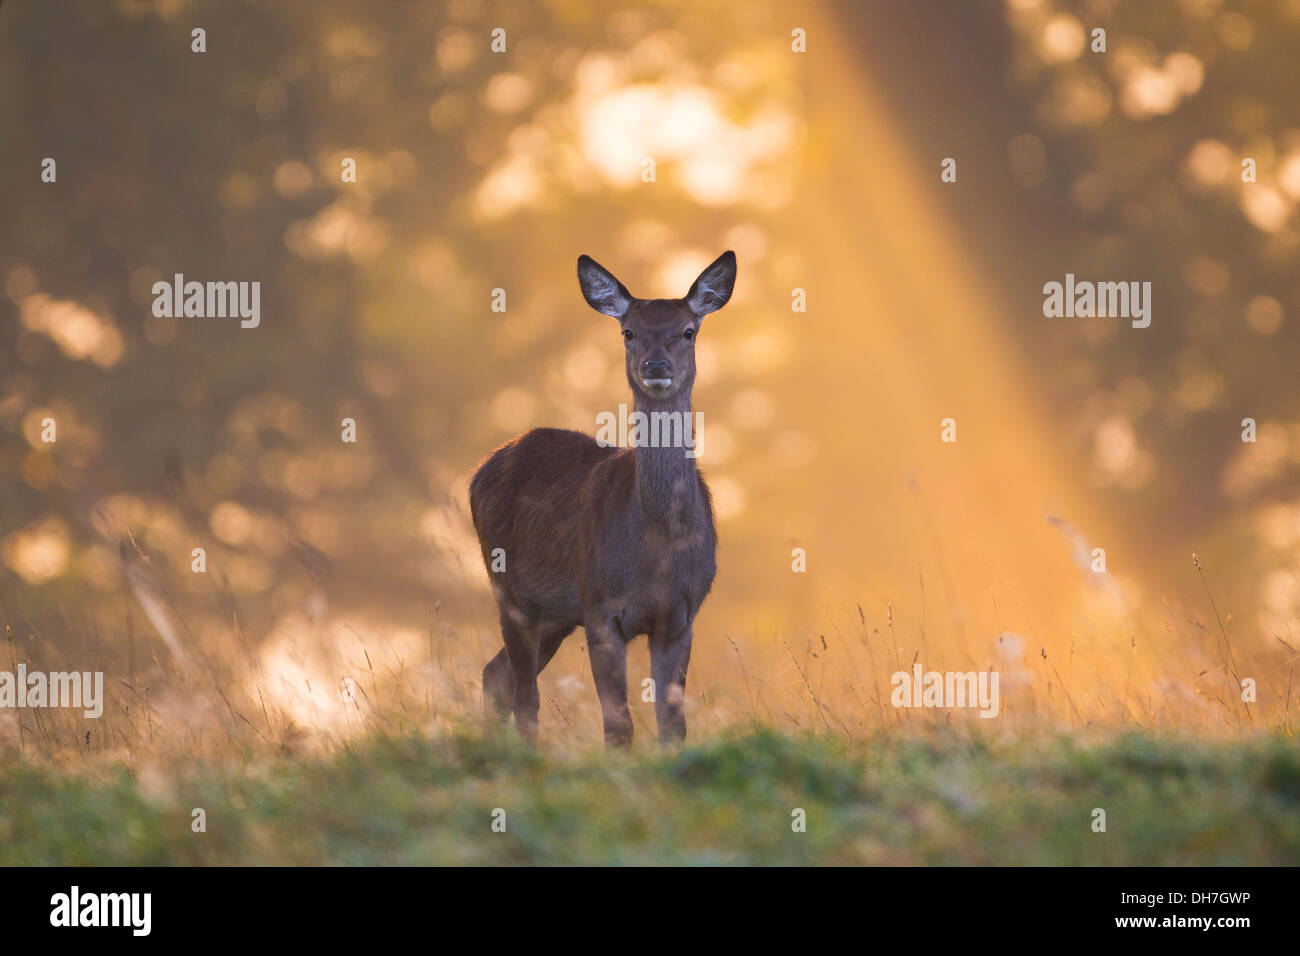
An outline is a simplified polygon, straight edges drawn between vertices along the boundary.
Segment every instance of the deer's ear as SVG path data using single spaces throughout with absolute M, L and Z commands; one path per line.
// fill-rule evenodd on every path
M 578 258 L 577 271 L 580 286 L 584 297 L 590 306 L 597 311 L 621 320 L 628 310 L 633 300 L 624 285 L 608 271 L 588 256 L 583 255 Z
M 698 276 L 684 300 L 689 309 L 698 317 L 702 317 L 721 308 L 731 297 L 736 276 L 736 258 L 733 251 L 727 250 Z

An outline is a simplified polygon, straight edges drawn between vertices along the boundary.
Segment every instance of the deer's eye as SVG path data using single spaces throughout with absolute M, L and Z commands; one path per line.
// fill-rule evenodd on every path
M 623 329 L 623 337 L 626 342 L 630 342 L 634 340 L 635 336 L 634 332 L 630 329 Z
M 696 328 L 688 327 L 683 330 L 682 335 L 683 338 L 689 340 L 694 338 L 696 332 Z

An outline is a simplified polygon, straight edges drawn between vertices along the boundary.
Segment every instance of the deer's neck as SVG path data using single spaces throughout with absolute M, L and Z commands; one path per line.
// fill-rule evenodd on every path
M 633 411 L 645 413 L 652 442 L 634 449 L 637 495 L 646 523 L 674 531 L 692 527 L 704 509 L 694 455 L 698 442 L 689 393 L 682 393 L 664 400 L 652 399 L 636 392 Z M 689 447 L 678 441 L 664 441 L 667 436 L 689 440 Z

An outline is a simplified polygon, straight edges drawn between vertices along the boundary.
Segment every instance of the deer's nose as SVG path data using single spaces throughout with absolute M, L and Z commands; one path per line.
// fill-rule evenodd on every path
M 666 378 L 671 377 L 672 367 L 670 361 L 666 359 L 648 359 L 643 364 L 643 374 L 647 379 L 656 378 Z

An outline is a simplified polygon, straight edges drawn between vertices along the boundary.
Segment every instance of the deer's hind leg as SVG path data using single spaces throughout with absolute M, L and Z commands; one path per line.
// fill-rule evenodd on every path
M 536 742 L 540 698 L 537 681 L 538 676 L 576 624 L 562 625 L 551 622 L 531 622 L 515 611 L 503 609 L 501 615 L 502 633 L 505 647 L 484 669 L 485 709 L 490 707 L 501 716 L 505 716 L 508 702 L 514 713 L 516 726 L 526 740 Z
M 513 712 L 515 686 L 514 673 L 507 651 L 504 647 L 485 667 L 483 673 L 483 684 L 485 716 L 505 719 Z M 542 624 L 539 629 L 537 672 L 543 671 L 563 642 L 575 628 L 576 624 Z
M 522 736 L 530 742 L 535 742 L 538 723 L 539 697 L 537 682 L 539 651 L 538 632 L 514 610 L 502 608 L 501 621 L 504 649 L 510 668 L 514 691 L 512 704 L 516 726 Z
M 482 678 L 484 713 L 486 717 L 504 720 L 512 713 L 514 704 L 514 677 L 509 659 L 504 646 L 483 669 Z

